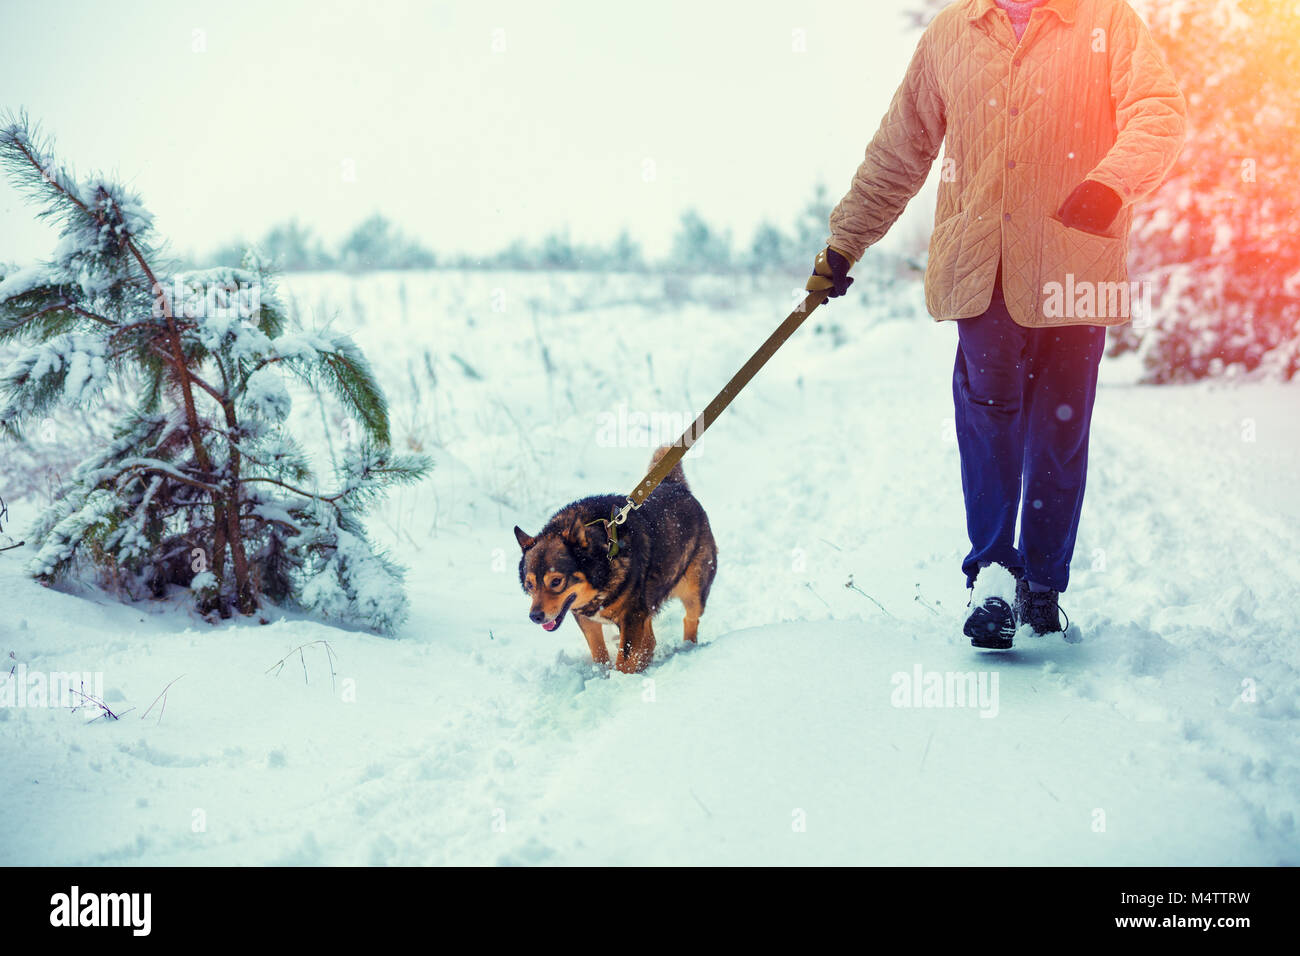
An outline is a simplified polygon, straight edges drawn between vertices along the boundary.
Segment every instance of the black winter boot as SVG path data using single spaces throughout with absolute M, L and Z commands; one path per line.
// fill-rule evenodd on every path
M 970 638 L 972 646 L 979 648 L 1004 650 L 1012 647 L 1014 634 L 1016 630 L 1016 619 L 1012 607 L 1000 597 L 992 596 L 985 599 L 982 605 L 973 608 L 967 616 L 963 629 L 964 634 Z
M 1025 580 L 1017 580 L 1014 616 L 1019 623 L 1029 623 L 1037 636 L 1061 632 L 1065 629 L 1061 626 L 1057 590 L 1051 590 L 1038 592 L 1032 591 Z

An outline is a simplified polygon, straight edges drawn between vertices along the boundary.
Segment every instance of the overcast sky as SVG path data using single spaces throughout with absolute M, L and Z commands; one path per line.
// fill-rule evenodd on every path
M 258 237 L 273 223 L 295 216 L 333 242 L 372 211 L 384 213 L 437 252 L 484 252 L 568 226 L 574 240 L 604 240 L 625 227 L 655 255 L 664 250 L 682 211 L 693 206 L 747 243 L 754 224 L 767 216 L 786 226 L 819 179 L 839 198 L 900 79 L 917 37 L 899 14 L 906 1 L 660 0 L 631 4 L 577 0 L 436 0 L 149 2 L 74 0 L 0 0 L 0 109 L 26 108 L 55 137 L 58 154 L 78 167 L 113 170 L 142 194 L 163 235 L 180 251 L 205 251 L 234 236 Z M 48 254 L 53 234 L 5 182 L 0 185 L 0 259 L 26 261 Z

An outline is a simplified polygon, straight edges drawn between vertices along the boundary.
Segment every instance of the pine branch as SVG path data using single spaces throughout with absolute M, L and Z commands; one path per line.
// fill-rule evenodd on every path
M 329 338 L 329 348 L 319 348 L 306 375 L 320 374 L 329 389 L 351 415 L 355 416 L 369 437 L 379 445 L 390 445 L 390 432 L 386 399 L 375 379 L 369 363 L 356 345 L 346 336 L 335 334 Z
M 221 490 L 218 485 L 210 483 L 188 476 L 164 462 L 145 460 L 133 460 L 129 459 L 121 463 L 121 468 L 118 474 L 120 479 L 127 477 L 130 472 L 141 472 L 158 475 L 163 475 L 213 494 L 218 494 Z
M 278 486 L 299 495 L 304 498 L 334 505 L 349 493 L 345 491 L 327 496 L 305 491 L 280 480 L 264 476 L 244 476 L 237 479 L 237 483 L 243 484 L 248 483 L 267 483 Z

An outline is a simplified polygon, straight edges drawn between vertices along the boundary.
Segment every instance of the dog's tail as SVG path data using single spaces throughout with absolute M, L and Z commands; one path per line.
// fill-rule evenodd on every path
M 686 489 L 690 488 L 687 482 L 680 462 L 678 462 L 663 480 L 666 483 L 674 483 L 679 484 Z M 665 445 L 658 448 L 654 453 L 650 462 L 650 467 L 653 468 L 674 445 Z

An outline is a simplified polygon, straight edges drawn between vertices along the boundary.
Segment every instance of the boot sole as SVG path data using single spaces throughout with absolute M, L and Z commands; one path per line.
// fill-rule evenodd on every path
M 971 634 L 968 629 L 965 634 L 971 638 L 971 646 L 981 649 L 1004 650 L 1013 648 L 1013 639 L 1009 638 L 1004 638 L 997 635 L 984 636 Z

